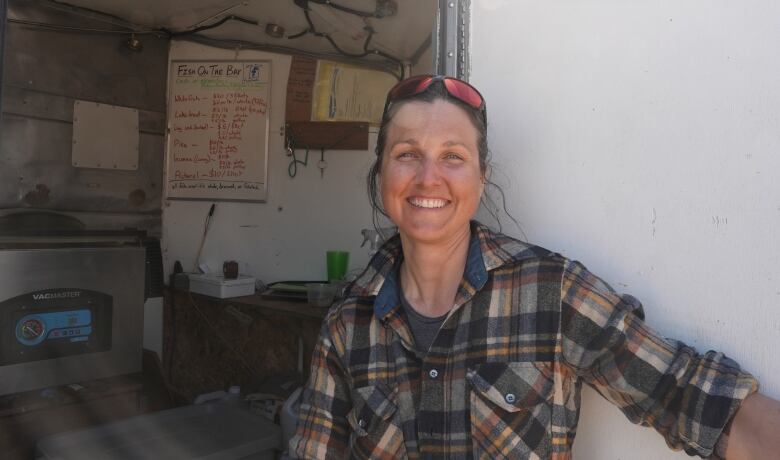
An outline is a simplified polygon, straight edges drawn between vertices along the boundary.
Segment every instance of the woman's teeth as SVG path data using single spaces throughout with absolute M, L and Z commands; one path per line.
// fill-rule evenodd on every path
M 444 207 L 447 203 L 447 201 L 442 199 L 430 199 L 410 198 L 408 201 L 414 206 L 418 207 L 427 208 L 439 208 Z

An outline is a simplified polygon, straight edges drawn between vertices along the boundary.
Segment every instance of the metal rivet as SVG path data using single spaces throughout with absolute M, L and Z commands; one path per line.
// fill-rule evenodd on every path
M 451 2 L 447 5 L 451 8 L 454 8 L 455 5 L 454 2 Z
M 431 369 L 429 372 L 429 377 L 432 379 L 436 379 L 438 376 L 438 371 L 435 369 Z
M 454 55 L 454 53 L 450 51 L 450 52 L 447 53 L 448 57 L 453 57 Z
M 513 404 L 516 400 L 516 398 L 514 394 L 512 393 L 508 393 L 505 397 L 505 401 L 510 404 Z

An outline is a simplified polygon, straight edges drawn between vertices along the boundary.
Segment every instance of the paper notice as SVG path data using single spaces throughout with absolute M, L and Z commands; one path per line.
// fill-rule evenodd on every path
M 315 81 L 313 99 L 312 121 L 353 121 L 368 122 L 374 125 L 379 125 L 387 92 L 397 81 L 393 76 L 385 72 L 369 69 L 347 64 L 321 60 L 318 64 L 317 76 Z

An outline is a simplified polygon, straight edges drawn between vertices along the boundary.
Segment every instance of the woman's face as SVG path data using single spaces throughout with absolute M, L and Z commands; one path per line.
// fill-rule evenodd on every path
M 403 235 L 416 241 L 430 243 L 445 242 L 469 230 L 469 222 L 478 208 L 484 186 L 477 144 L 477 131 L 465 111 L 452 103 L 442 100 L 431 102 L 409 102 L 400 107 L 391 121 L 382 158 L 380 181 L 382 201 L 387 213 Z

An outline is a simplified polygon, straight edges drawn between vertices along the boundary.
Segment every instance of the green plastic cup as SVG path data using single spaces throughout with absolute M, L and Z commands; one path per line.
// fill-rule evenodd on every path
M 346 274 L 349 260 L 349 251 L 326 251 L 327 273 L 328 281 L 330 282 L 343 280 Z

